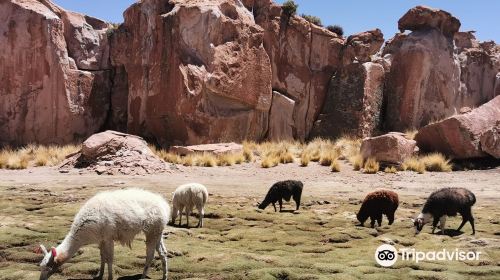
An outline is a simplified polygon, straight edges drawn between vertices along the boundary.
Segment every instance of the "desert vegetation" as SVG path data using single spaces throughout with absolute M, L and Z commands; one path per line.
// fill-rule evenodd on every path
M 59 164 L 68 156 L 80 150 L 80 145 L 65 145 L 61 146 L 55 145 L 51 145 L 47 146 L 31 144 L 17 149 L 7 147 L 0 150 L 0 169 L 25 169 L 29 167 L 46 166 L 54 166 Z
M 289 0 L 285 2 L 284 2 L 282 6 L 283 13 L 288 17 L 294 16 L 296 13 L 298 8 L 298 4 L 296 4 L 293 0 Z
M 301 14 L 301 17 L 305 19 L 309 22 L 316 25 L 321 27 L 323 26 L 322 23 L 321 18 L 320 18 L 316 16 L 304 14 Z
M 344 31 L 342 27 L 338 25 L 329 25 L 328 24 L 327 29 L 330 31 L 337 34 L 338 36 L 342 37 L 344 35 Z

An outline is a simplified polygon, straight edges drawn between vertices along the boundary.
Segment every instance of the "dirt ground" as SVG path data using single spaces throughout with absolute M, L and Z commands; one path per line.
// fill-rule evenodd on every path
M 343 161 L 341 173 L 333 173 L 327 168 L 312 162 L 308 167 L 300 167 L 295 163 L 264 169 L 254 162 L 238 166 L 205 168 L 171 165 L 168 173 L 144 176 L 106 176 L 80 172 L 60 173 L 56 168 L 34 168 L 18 171 L 0 170 L 0 279 L 37 279 L 40 256 L 32 252 L 38 243 L 54 246 L 64 238 L 77 211 L 84 201 L 99 191 L 129 187 L 137 187 L 158 192 L 170 200 L 172 191 L 180 184 L 191 182 L 204 183 L 209 190 L 210 196 L 206 211 L 205 229 L 169 227 L 166 242 L 169 252 L 169 279 L 435 279 L 500 279 L 500 169 L 417 174 L 412 172 L 365 174 L 355 171 Z M 420 235 L 415 236 L 411 220 L 419 211 L 427 196 L 440 187 L 466 187 L 476 194 L 477 202 L 473 210 L 476 220 L 476 235 L 472 237 L 470 225 L 466 225 L 460 233 L 450 230 L 459 226 L 461 218 L 449 218 L 447 235 L 430 234 L 430 226 L 426 226 Z M 374 260 L 375 248 L 384 243 L 393 243 L 398 248 L 409 247 L 424 251 L 456 248 L 482 252 L 480 261 L 399 261 L 391 268 L 380 267 Z M 396 222 L 389 227 L 385 218 L 382 226 L 375 229 L 357 226 L 355 215 L 364 196 L 371 190 L 382 187 L 396 191 L 400 197 L 400 207 L 396 213 Z M 271 206 L 260 212 L 255 207 L 275 181 L 295 178 L 304 182 L 301 210 L 294 212 L 275 213 Z M 131 250 L 117 245 L 115 252 L 115 279 L 137 279 L 142 270 L 145 252 L 144 237 L 138 235 Z M 92 279 L 99 267 L 99 254 L 96 245 L 82 248 L 54 279 Z M 159 280 L 161 265 L 156 259 L 150 277 Z M 285 205 L 285 209 L 292 210 L 294 203 Z M 194 226 L 198 219 L 192 216 L 190 222 Z

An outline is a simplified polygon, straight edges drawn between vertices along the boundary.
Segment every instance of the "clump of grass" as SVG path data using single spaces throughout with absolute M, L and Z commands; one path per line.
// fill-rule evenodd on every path
M 231 166 L 235 164 L 236 163 L 234 154 L 228 153 L 225 153 L 218 155 L 216 159 L 218 167 L 219 166 Z
M 373 158 L 368 158 L 365 163 L 364 166 L 364 173 L 369 174 L 374 174 L 378 172 L 380 168 L 380 164 Z
M 31 144 L 16 150 L 9 148 L 0 149 L 0 168 L 15 169 L 24 169 L 30 166 L 54 166 L 61 163 L 68 155 L 75 153 L 82 148 L 78 145 L 63 145 L 65 146 L 54 145 L 44 146 Z
M 269 168 L 277 166 L 279 162 L 279 158 L 269 156 L 264 158 L 263 159 L 261 163 L 261 167 L 264 168 Z
M 332 165 L 333 162 L 337 160 L 338 156 L 338 153 L 334 150 L 328 150 L 330 151 L 325 151 L 321 154 L 319 162 L 322 166 L 328 166 Z
M 233 159 L 234 157 L 235 164 L 241 164 L 246 161 L 246 159 L 243 153 L 236 153 L 234 154 L 233 155 Z
M 389 166 L 391 167 L 386 167 L 384 170 L 385 173 L 397 173 L 398 170 L 397 169 L 395 166 Z
M 425 173 L 425 164 L 416 157 L 410 157 L 404 161 L 402 165 L 402 169 L 405 171 L 413 171 L 418 173 L 421 174 Z
M 203 154 L 198 154 L 195 158 L 196 165 L 202 167 L 213 167 L 217 165 L 217 161 L 214 155 L 210 153 L 201 153 Z
M 348 159 L 359 155 L 360 153 L 361 141 L 362 143 L 361 139 L 357 139 L 349 136 L 344 136 L 336 140 L 335 144 L 334 144 L 336 149 L 338 149 L 339 153 L 339 158 L 342 159 Z
M 423 164 L 425 166 L 425 170 L 427 171 L 434 172 L 451 172 L 452 170 L 452 165 L 450 164 L 450 160 L 447 160 L 442 154 L 438 153 L 434 153 L 424 156 L 419 159 Z
M 243 153 L 244 161 L 248 163 L 253 161 L 254 157 L 253 154 L 253 150 L 249 147 L 244 145 L 243 148 Z
M 361 154 L 356 154 L 358 155 L 354 155 L 350 157 L 349 158 L 349 162 L 353 165 L 353 169 L 356 171 L 360 171 L 363 166 L 364 162 L 363 156 L 362 158 Z
M 308 166 L 308 165 L 310 161 L 310 157 L 307 153 L 303 152 L 300 158 L 300 166 L 304 167 Z
M 330 168 L 332 172 L 340 172 L 340 164 L 337 159 L 334 159 L 330 165 Z
M 183 166 L 187 166 L 187 167 L 195 165 L 195 161 L 194 154 L 189 154 L 185 156 L 182 159 L 182 164 Z

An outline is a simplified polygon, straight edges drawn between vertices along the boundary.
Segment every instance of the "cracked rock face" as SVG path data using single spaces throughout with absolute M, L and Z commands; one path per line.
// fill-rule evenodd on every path
M 300 17 L 296 16 L 289 18 L 281 14 L 281 7 L 268 0 L 255 0 L 252 9 L 257 23 L 264 29 L 264 46 L 270 58 L 272 69 L 272 88 L 294 101 L 294 107 L 292 116 L 293 124 L 291 131 L 292 135 L 286 137 L 301 140 L 308 139 L 314 123 L 322 108 L 326 95 L 330 78 L 340 65 L 340 58 L 341 50 L 344 44 L 344 39 L 340 38 L 334 33 L 310 23 Z
M 113 63 L 117 66 L 123 66 L 128 76 L 128 131 L 154 139 L 161 144 L 190 144 L 263 139 L 267 131 L 269 110 L 271 105 L 271 69 L 268 57 L 263 46 L 263 30 L 254 22 L 252 14 L 236 0 L 219 0 L 203 1 L 203 6 L 196 0 L 179 1 L 142 1 L 131 6 L 125 13 L 125 23 L 114 35 L 118 48 L 113 50 Z
M 106 24 L 98 20 L 73 13 L 66 12 L 48 1 L 22 0 L 0 1 L 0 124 L 0 144 L 20 145 L 30 143 L 48 144 L 53 143 L 61 144 L 81 140 L 99 130 L 105 121 L 109 105 L 110 77 L 106 67 L 108 51 L 104 45 Z M 84 46 L 85 52 L 78 52 L 75 46 Z M 79 68 L 85 65 L 90 67 Z

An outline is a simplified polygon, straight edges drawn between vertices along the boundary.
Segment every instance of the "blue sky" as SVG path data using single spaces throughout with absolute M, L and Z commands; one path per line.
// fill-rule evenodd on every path
M 391 38 L 397 31 L 397 20 L 409 9 L 417 5 L 425 5 L 436 8 L 444 9 L 460 19 L 463 31 L 476 30 L 476 37 L 481 40 L 493 40 L 500 43 L 500 0 L 494 0 L 430 0 L 426 1 L 406 0 L 395 0 L 391 1 L 385 0 L 344 1 L 336 0 L 295 0 L 299 5 L 299 14 L 304 13 L 319 16 L 322 20 L 324 25 L 337 24 L 343 26 L 346 35 L 357 33 L 375 28 L 379 28 L 383 31 L 385 39 Z M 88 14 L 112 22 L 123 22 L 122 12 L 136 0 L 52 0 L 66 9 Z M 280 3 L 286 0 L 275 0 Z

